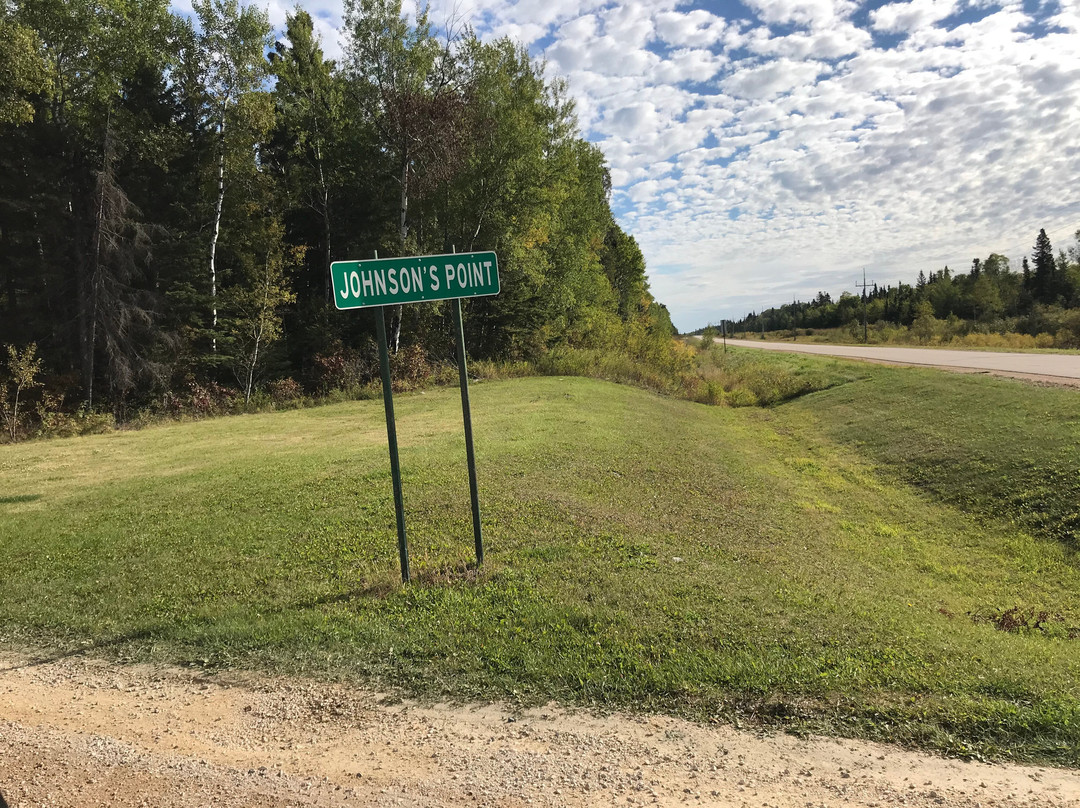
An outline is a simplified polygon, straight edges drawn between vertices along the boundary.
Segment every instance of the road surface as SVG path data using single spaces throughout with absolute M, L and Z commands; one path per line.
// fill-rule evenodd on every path
M 14 808 L 139 808 L 398 808 L 648 808 L 652 806 L 734 808 L 799 808 L 842 805 L 846 808 L 1080 808 L 1080 774 L 1076 770 L 961 761 L 859 740 L 812 738 L 700 724 L 658 715 L 598 715 L 551 706 L 522 710 L 496 705 L 425 705 L 405 701 L 388 704 L 376 694 L 353 687 L 287 678 L 129 666 L 76 658 L 36 661 L 0 657 L 0 799 Z
M 1080 384 L 1080 355 L 970 351 L 929 348 L 920 348 L 787 343 L 766 341 L 727 339 L 728 344 L 740 347 L 806 353 L 908 365 L 923 365 L 961 370 L 987 372 L 1026 377 L 1038 377 L 1070 384 Z

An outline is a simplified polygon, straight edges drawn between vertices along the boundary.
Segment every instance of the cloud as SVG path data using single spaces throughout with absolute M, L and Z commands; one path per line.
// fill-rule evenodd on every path
M 655 106 L 650 103 L 635 103 L 612 111 L 608 118 L 609 124 L 608 131 L 616 135 L 629 135 L 644 130 L 655 131 L 658 121 L 658 116 Z
M 886 4 L 871 12 L 870 18 L 875 29 L 886 32 L 909 32 L 929 26 L 950 16 L 956 12 L 959 4 L 954 0 L 912 0 L 912 2 Z
M 787 24 L 792 23 L 817 28 L 829 26 L 835 21 L 847 17 L 854 9 L 856 4 L 847 0 L 745 0 L 745 5 L 757 12 L 758 19 L 769 24 Z
M 546 0 L 542 3 L 476 0 L 467 8 L 442 0 L 431 11 L 437 25 L 455 12 L 485 39 L 511 34 L 548 61 L 549 73 L 567 76 L 583 130 L 603 150 L 611 168 L 613 209 L 622 226 L 637 237 L 650 268 L 652 289 L 683 329 L 827 290 L 835 295 L 851 285 L 866 265 L 881 284 L 911 279 L 921 270 L 967 267 L 974 256 L 1003 251 L 1017 266 L 1041 226 L 1065 246 L 1080 223 L 1080 195 L 1070 192 L 1080 171 L 1080 0 L 1046 0 L 1033 6 L 1013 0 L 914 0 L 888 3 L 868 12 L 851 0 L 757 0 L 695 8 L 673 0 Z M 341 9 L 339 2 L 301 0 L 316 19 L 328 55 L 334 54 Z M 281 24 L 293 0 L 275 0 L 266 8 Z
M 661 12 L 655 16 L 655 28 L 661 40 L 675 48 L 699 48 L 713 45 L 719 41 L 724 32 L 726 25 L 726 21 L 702 9 L 695 9 L 688 12 Z
M 846 21 L 833 28 L 811 32 L 802 32 L 781 36 L 772 36 L 768 29 L 760 28 L 753 31 L 745 46 L 759 55 L 773 55 L 797 60 L 808 59 L 832 60 L 858 53 L 867 48 L 872 42 L 871 34 Z
M 784 58 L 763 64 L 740 69 L 722 82 L 721 86 L 724 91 L 735 96 L 752 99 L 761 98 L 768 98 L 811 82 L 820 74 L 829 70 L 826 64 L 810 61 L 798 61 Z

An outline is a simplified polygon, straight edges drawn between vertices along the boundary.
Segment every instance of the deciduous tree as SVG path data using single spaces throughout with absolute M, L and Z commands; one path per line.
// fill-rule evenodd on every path
M 238 0 L 194 0 L 192 5 L 200 24 L 198 59 L 207 106 L 205 117 L 217 135 L 214 202 L 208 249 L 208 270 L 211 304 L 211 330 L 216 332 L 218 321 L 217 293 L 218 289 L 217 254 L 227 182 L 227 167 L 232 159 L 245 162 L 254 161 L 257 138 L 270 127 L 270 112 L 265 97 L 258 93 L 267 74 L 266 51 L 270 44 L 271 30 L 266 13 L 253 6 L 239 6 Z M 212 350 L 216 351 L 216 333 L 212 337 Z
M 4 397 L 0 404 L 0 412 L 3 416 L 8 434 L 13 443 L 18 439 L 20 422 L 19 408 L 21 395 L 24 391 L 40 386 L 38 377 L 42 369 L 42 359 L 36 355 L 37 346 L 34 342 L 21 351 L 14 345 L 6 345 L 8 373 L 10 378 L 5 384 Z

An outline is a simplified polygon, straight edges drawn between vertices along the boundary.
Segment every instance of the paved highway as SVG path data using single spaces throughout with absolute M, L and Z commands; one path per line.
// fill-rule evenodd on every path
M 964 370 L 1056 378 L 1080 384 L 1080 354 L 1046 354 L 951 350 L 945 349 L 788 343 L 765 341 L 727 339 L 729 345 L 749 348 L 818 354 L 846 358 L 863 359 L 907 365 L 924 365 Z

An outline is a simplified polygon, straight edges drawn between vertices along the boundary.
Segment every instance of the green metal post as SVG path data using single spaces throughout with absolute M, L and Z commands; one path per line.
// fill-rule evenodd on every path
M 459 374 L 469 479 L 476 558 L 478 567 L 482 565 L 484 555 L 476 470 L 471 419 L 466 356 L 465 351 L 461 298 L 456 298 L 453 307 L 455 323 L 457 350 L 459 362 Z
M 374 307 L 383 390 L 383 394 L 395 504 L 395 509 L 399 554 L 402 579 L 405 584 L 410 581 L 409 559 L 405 528 L 402 486 L 396 432 L 396 424 L 392 396 L 392 387 L 384 312 L 384 307 Z

